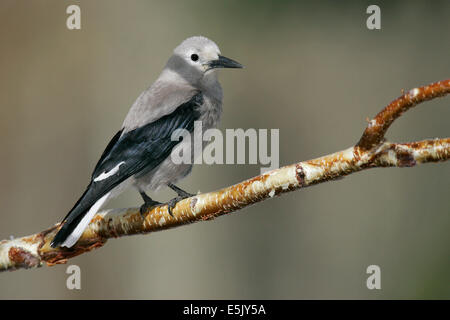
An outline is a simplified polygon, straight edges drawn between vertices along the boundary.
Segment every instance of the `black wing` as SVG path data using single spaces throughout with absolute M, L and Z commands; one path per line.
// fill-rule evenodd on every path
M 181 105 L 173 112 L 151 123 L 121 135 L 123 131 L 119 131 L 110 142 L 103 153 L 93 172 L 91 182 L 82 196 L 65 218 L 65 223 L 51 243 L 55 247 L 66 240 L 68 235 L 73 231 L 92 205 L 119 184 L 144 169 L 149 170 L 156 167 L 169 156 L 172 150 L 180 141 L 171 141 L 171 134 L 178 129 L 185 129 L 192 132 L 194 127 L 194 121 L 198 119 L 200 115 L 198 108 L 203 102 L 203 95 L 199 92 L 187 102 Z M 107 173 L 116 168 L 121 163 L 117 172 L 104 179 L 95 181 L 102 173 Z
M 116 144 L 121 136 L 124 129 L 122 128 L 121 130 L 117 132 L 113 138 L 112 138 L 103 152 L 100 158 L 97 163 L 93 172 L 93 176 L 103 162 L 105 158 L 109 155 L 112 149 Z

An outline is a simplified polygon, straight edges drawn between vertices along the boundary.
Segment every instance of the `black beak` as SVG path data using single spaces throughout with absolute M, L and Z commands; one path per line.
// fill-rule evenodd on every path
M 233 60 L 220 55 L 219 54 L 219 59 L 209 62 L 208 65 L 209 66 L 208 70 L 216 68 L 243 68 L 243 65 L 242 65 L 236 61 Z

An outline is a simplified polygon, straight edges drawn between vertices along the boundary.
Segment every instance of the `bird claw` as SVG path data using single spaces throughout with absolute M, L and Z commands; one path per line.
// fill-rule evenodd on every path
M 140 214 L 143 220 L 144 218 L 145 220 L 145 213 L 147 213 L 150 209 L 154 207 L 163 204 L 159 202 L 151 200 L 152 201 L 146 201 L 140 208 Z
M 179 201 L 195 196 L 196 195 L 192 194 L 186 192 L 183 194 L 181 194 L 176 197 L 172 199 L 167 202 L 168 208 L 168 212 L 173 218 L 173 209 Z

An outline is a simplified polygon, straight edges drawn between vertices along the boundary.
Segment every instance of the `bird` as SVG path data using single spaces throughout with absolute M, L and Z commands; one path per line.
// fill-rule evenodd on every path
M 96 165 L 91 176 L 90 182 L 82 195 L 62 221 L 61 227 L 51 242 L 52 248 L 63 247 L 70 248 L 74 246 L 96 213 L 110 200 L 129 188 L 133 188 L 138 191 L 145 203 L 139 208 L 142 216 L 149 208 L 160 205 L 167 205 L 170 214 L 178 201 L 194 195 L 174 185 L 181 179 L 185 177 L 191 172 L 194 161 L 187 163 L 174 163 L 171 157 L 172 152 L 179 152 L 186 147 L 193 150 L 194 146 L 185 144 L 194 141 L 194 121 L 201 121 L 203 131 L 217 126 L 221 118 L 223 93 L 217 74 L 218 68 L 244 68 L 236 61 L 221 55 L 219 48 L 215 42 L 203 36 L 194 36 L 184 40 L 174 50 L 156 81 L 139 95 L 126 116 L 121 128 L 108 143 Z M 146 193 L 156 191 L 167 186 L 178 194 L 165 204 L 154 200 Z M 177 130 L 187 130 L 192 138 L 172 141 L 171 136 Z

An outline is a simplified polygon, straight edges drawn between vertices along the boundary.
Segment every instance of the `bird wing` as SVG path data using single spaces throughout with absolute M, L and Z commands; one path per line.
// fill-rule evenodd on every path
M 93 172 L 91 181 L 86 190 L 65 218 L 65 228 L 60 230 L 53 241 L 56 245 L 64 241 L 65 237 L 72 231 L 81 220 L 89 209 L 98 200 L 122 182 L 143 170 L 157 167 L 161 162 L 169 156 L 173 148 L 180 141 L 172 141 L 171 137 L 173 132 L 178 129 L 185 129 L 192 132 L 194 127 L 194 121 L 198 119 L 200 115 L 198 108 L 203 102 L 203 97 L 202 93 L 197 93 L 187 102 L 182 104 L 171 113 L 163 116 L 155 121 L 125 133 L 119 131 L 110 142 L 103 153 Z
M 191 100 L 198 92 L 198 90 L 186 83 L 179 81 L 174 81 L 168 82 L 159 78 L 147 90 L 143 91 L 133 104 L 124 120 L 123 125 L 124 133 L 135 129 L 155 121 L 163 116 L 170 114 L 179 106 Z

